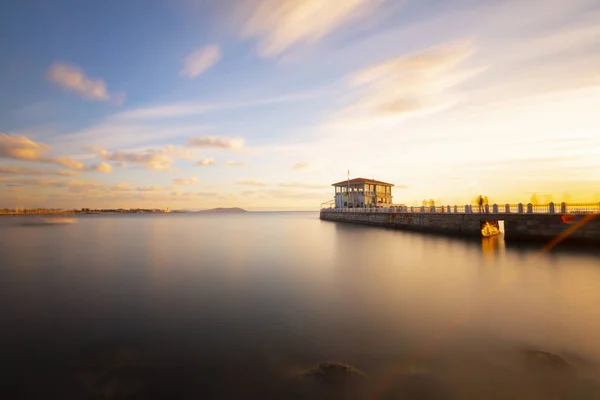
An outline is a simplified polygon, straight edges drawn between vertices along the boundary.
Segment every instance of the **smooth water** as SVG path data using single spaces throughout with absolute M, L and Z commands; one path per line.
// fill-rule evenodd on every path
M 287 398 L 304 395 L 308 398 L 479 399 L 600 399 L 600 253 L 587 249 L 540 251 L 541 247 L 512 247 L 497 238 L 466 240 L 318 220 L 318 213 L 248 213 L 230 214 L 91 215 L 78 217 L 76 223 L 44 226 L 24 223 L 34 217 L 7 217 L 0 219 L 0 379 L 4 398 L 116 399 Z M 347 364 L 364 373 L 332 378 L 298 376 L 326 361 Z

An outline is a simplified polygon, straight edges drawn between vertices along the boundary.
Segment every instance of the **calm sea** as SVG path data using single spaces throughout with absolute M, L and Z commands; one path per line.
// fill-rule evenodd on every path
M 314 213 L 251 213 L 239 214 L 90 215 L 77 218 L 74 224 L 47 226 L 28 225 L 29 217 L 0 217 L 0 380 L 2 398 L 121 399 L 293 398 L 436 399 L 600 399 L 600 253 L 587 249 L 559 249 L 543 253 L 540 246 L 510 246 L 498 238 L 468 240 L 323 221 Z M 353 368 L 332 367 L 306 373 L 324 362 L 342 363 Z

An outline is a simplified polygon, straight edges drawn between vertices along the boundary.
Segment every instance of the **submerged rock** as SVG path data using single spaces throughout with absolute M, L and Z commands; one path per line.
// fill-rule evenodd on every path
M 541 349 L 524 349 L 522 353 L 528 363 L 542 367 L 558 369 L 566 369 L 570 367 L 570 365 L 565 359 L 560 356 Z
M 308 369 L 296 375 L 293 380 L 294 390 L 294 394 L 293 398 L 330 399 L 363 399 L 367 395 L 366 388 L 367 377 L 364 373 L 346 364 L 329 362 L 326 362 L 319 365 L 315 368 Z

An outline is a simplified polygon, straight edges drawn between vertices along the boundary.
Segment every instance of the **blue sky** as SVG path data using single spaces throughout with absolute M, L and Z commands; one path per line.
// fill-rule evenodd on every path
M 352 174 L 396 183 L 394 202 L 412 204 L 428 197 L 447 204 L 468 202 L 480 192 L 499 202 L 527 201 L 533 192 L 548 200 L 600 200 L 600 133 L 600 5 L 594 0 L 421 1 L 411 0 L 244 0 L 53 2 L 13 1 L 3 2 L 0 25 L 0 206 L 207 208 L 217 206 L 238 206 L 254 210 L 315 209 L 334 194 L 329 184 L 344 179 L 348 168 Z

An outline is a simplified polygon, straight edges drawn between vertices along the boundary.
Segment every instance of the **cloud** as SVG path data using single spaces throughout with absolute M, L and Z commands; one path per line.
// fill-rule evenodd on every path
M 306 199 L 323 199 L 323 193 L 317 192 L 313 192 L 302 190 L 278 189 L 274 189 L 270 190 L 265 190 L 263 193 L 271 197 L 278 198 Z
M 187 142 L 187 146 L 194 147 L 210 148 L 232 150 L 237 150 L 243 148 L 244 144 L 244 138 L 236 138 L 221 136 L 197 136 L 199 137 L 190 138 Z
M 45 144 L 34 142 L 25 136 L 0 133 L 0 158 L 8 158 L 22 160 L 56 164 L 68 167 L 74 169 L 83 169 L 83 164 L 67 157 L 56 157 L 54 158 L 43 155 L 50 151 L 51 147 Z
M 63 176 L 67 176 L 71 177 L 78 176 L 79 174 L 78 172 L 70 170 L 61 170 L 57 171 L 57 174 Z
M 231 167 L 240 167 L 247 166 L 248 164 L 244 162 L 237 161 L 233 161 L 229 160 L 231 161 L 226 161 L 225 165 Z
M 329 188 L 329 185 L 323 185 L 306 183 L 298 182 L 282 182 L 284 183 L 279 183 L 278 186 L 282 187 L 291 188 L 312 189 L 324 189 Z
M 243 180 L 238 180 L 237 183 L 239 185 L 252 186 L 263 187 L 268 185 L 264 182 L 260 180 L 254 179 L 245 179 Z
M 187 101 L 189 102 L 178 102 L 171 104 L 152 106 L 133 109 L 115 114 L 111 118 L 115 120 L 140 120 L 153 119 L 176 118 L 180 117 L 204 114 L 208 112 L 217 110 L 228 107 L 223 103 L 212 103 Z
M 164 188 L 160 186 L 146 186 L 144 187 L 140 187 L 136 188 L 136 191 L 147 192 L 155 192 L 163 190 Z
M 17 179 L 0 176 L 0 182 L 5 183 L 12 186 L 31 185 L 36 186 L 53 186 L 61 183 L 62 182 L 57 180 L 51 179 L 45 179 L 19 178 Z
M 111 98 L 107 91 L 106 84 L 103 80 L 97 79 L 91 79 L 87 78 L 83 70 L 78 67 L 61 63 L 55 63 L 49 67 L 47 73 L 49 80 L 67 90 L 77 93 L 86 99 L 107 101 Z
M 99 147 L 86 147 L 85 149 L 95 152 L 100 157 L 106 160 L 121 162 L 128 162 L 136 164 L 143 164 L 146 169 L 158 171 L 170 171 L 174 161 L 173 157 L 178 156 L 184 158 L 191 155 L 183 149 L 178 149 L 172 146 L 166 146 L 165 148 L 159 149 L 149 149 L 137 152 L 133 151 L 122 151 L 120 150 L 111 152 Z
M 209 45 L 193 52 L 186 57 L 183 68 L 180 73 L 183 76 L 190 78 L 195 78 L 207 70 L 221 59 L 221 51 L 218 45 Z
M 93 167 L 93 168 L 95 171 L 103 173 L 111 173 L 113 172 L 113 168 L 110 164 L 103 162 L 102 162 Z
M 128 183 L 119 183 L 114 185 L 109 189 L 112 191 L 130 191 L 131 189 Z
M 62 181 L 53 183 L 52 186 L 59 187 L 67 188 L 71 192 L 85 192 L 90 190 L 103 188 L 104 184 L 96 181 L 88 180 L 71 180 L 69 181 Z
M 199 180 L 195 177 L 191 177 L 189 178 L 177 178 L 173 179 L 173 184 L 174 186 L 193 185 L 198 184 Z
M 300 162 L 302 163 L 297 163 L 292 166 L 292 169 L 295 170 L 305 170 L 309 168 L 309 164 L 308 163 Z
M 349 105 L 342 112 L 340 117 L 353 121 L 364 118 L 382 119 L 415 115 L 428 113 L 447 108 L 458 102 L 460 97 L 451 91 L 454 87 L 483 71 L 482 68 L 458 69 L 477 49 L 471 40 L 461 40 L 447 43 L 393 59 L 362 70 L 349 77 L 349 85 L 356 90 Z
M 304 0 L 256 0 L 244 2 L 246 8 L 241 11 L 248 16 L 241 33 L 243 38 L 258 38 L 258 52 L 264 57 L 272 57 L 280 55 L 292 47 L 301 44 L 309 44 L 317 42 L 329 34 L 352 21 L 356 20 L 369 14 L 382 4 L 384 0 L 354 0 L 332 1 Z
M 259 99 L 254 98 L 247 101 L 183 101 L 166 104 L 136 108 L 111 115 L 110 119 L 115 121 L 161 119 L 174 118 L 199 115 L 215 111 L 266 106 L 276 104 L 289 103 L 309 100 L 317 97 L 320 93 L 316 91 L 314 92 L 305 92 L 293 93 Z
M 215 164 L 215 163 L 214 159 L 210 158 L 205 158 L 200 160 L 194 165 L 203 167 L 207 166 L 211 166 Z
M 0 174 L 21 175 L 51 175 L 72 176 L 76 176 L 79 174 L 75 171 L 65 170 L 54 171 L 18 166 L 0 166 Z

